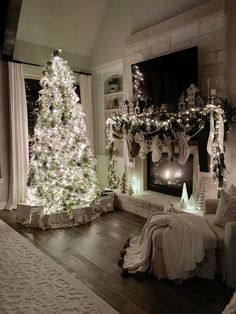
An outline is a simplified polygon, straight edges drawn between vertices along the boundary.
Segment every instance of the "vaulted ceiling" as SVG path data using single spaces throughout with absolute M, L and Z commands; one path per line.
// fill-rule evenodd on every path
M 82 55 L 89 56 L 100 26 L 108 0 L 27 0 L 23 0 L 21 10 L 17 35 L 18 40 L 28 41 L 39 45 L 51 47 L 59 47 L 73 53 L 77 53 Z
M 0 0 L 0 32 L 1 58 L 43 65 L 54 48 L 59 47 L 63 49 L 65 58 L 68 60 L 74 69 L 86 70 L 93 66 L 105 63 L 122 57 L 125 38 L 136 32 L 169 18 L 207 2 L 212 0 L 99 0 Z
M 19 0 L 1 0 L 1 8 L 2 50 L 4 56 L 4 46 L 9 46 L 14 50 L 14 40 L 29 42 L 38 45 L 52 48 L 59 47 L 69 52 L 86 56 L 90 56 L 94 42 L 99 30 L 100 25 L 102 21 L 108 0 Z M 8 47 L 8 59 L 11 59 L 10 54 L 14 52 Z

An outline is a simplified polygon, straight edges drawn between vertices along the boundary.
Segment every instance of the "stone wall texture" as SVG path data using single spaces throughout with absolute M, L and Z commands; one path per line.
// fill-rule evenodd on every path
M 163 55 L 191 47 L 198 46 L 199 55 L 198 58 L 198 66 L 199 88 L 203 94 L 207 94 L 207 80 L 210 79 L 210 83 L 213 89 L 217 79 L 217 88 L 220 96 L 226 97 L 226 32 L 227 28 L 226 9 L 226 2 L 221 0 L 216 0 L 189 11 L 130 36 L 126 40 L 126 46 L 124 60 L 124 75 L 126 91 L 126 97 L 132 99 L 132 88 L 131 65 L 140 62 Z

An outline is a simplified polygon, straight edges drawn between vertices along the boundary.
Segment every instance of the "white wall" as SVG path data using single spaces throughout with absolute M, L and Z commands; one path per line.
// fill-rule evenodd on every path
M 169 19 L 128 37 L 126 40 L 126 44 L 124 60 L 124 65 L 125 71 L 124 75 L 125 81 L 125 90 L 130 98 L 132 95 L 132 84 L 131 65 L 146 60 L 159 56 L 167 54 L 183 49 L 198 46 L 198 87 L 207 97 L 207 81 L 209 77 L 212 82 L 218 81 L 217 88 L 219 96 L 225 97 L 226 92 L 226 37 L 227 33 L 226 28 L 226 18 L 224 1 L 220 0 L 215 0 L 210 3 L 205 4 Z
M 153 0 L 110 0 L 107 7 L 102 23 L 91 54 L 91 65 L 92 67 L 106 63 L 123 57 L 125 38 L 130 35 L 167 19 L 205 3 L 211 0 Z
M 131 64 L 149 59 L 178 50 L 195 46 L 199 46 L 199 86 L 202 92 L 206 93 L 207 87 L 207 79 L 210 77 L 212 81 L 218 80 L 218 92 L 223 98 L 226 94 L 226 37 L 226 21 L 224 1 L 219 0 L 215 0 L 181 14 L 177 15 L 162 22 L 147 28 L 130 36 L 126 37 L 122 47 L 123 51 L 124 73 L 124 83 L 125 97 L 132 98 L 132 89 Z M 101 140 L 99 140 L 96 147 L 99 154 L 103 153 L 103 149 L 99 149 Z M 104 48 L 103 58 L 106 53 Z M 102 111 L 101 105 L 99 110 Z M 101 133 L 97 134 L 102 137 Z M 101 155 L 99 162 L 102 160 Z M 111 52 L 110 48 L 107 52 Z M 216 186 L 214 185 L 214 191 Z M 132 1 L 127 2 L 132 3 Z
M 17 33 L 17 39 L 21 41 L 25 41 L 48 47 L 59 47 L 67 51 L 89 57 L 96 36 L 99 29 L 108 0 L 71 0 L 67 1 L 63 0 L 23 0 L 22 3 Z
M 0 60 L 0 118 L 0 157 L 1 175 L 2 179 L 0 179 L 0 209 L 4 208 L 6 202 L 8 197 L 8 189 L 9 167 L 9 110 L 8 87 L 8 74 L 7 63 Z
M 16 43 L 14 51 L 14 60 L 36 64 L 44 66 L 49 59 L 53 51 L 53 48 L 36 44 L 21 40 L 16 40 Z M 89 56 L 84 56 L 79 54 L 71 53 L 65 50 L 64 49 L 62 54 L 64 58 L 68 61 L 69 66 L 74 70 L 87 72 L 89 68 Z

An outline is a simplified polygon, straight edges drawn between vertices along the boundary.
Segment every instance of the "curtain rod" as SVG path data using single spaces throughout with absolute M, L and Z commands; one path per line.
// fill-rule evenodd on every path
M 40 67 L 44 67 L 44 66 L 37 64 L 25 62 L 24 61 L 12 60 L 11 62 L 24 64 L 29 65 Z M 84 72 L 76 71 L 73 70 L 74 73 L 82 74 L 90 76 L 92 75 L 89 73 Z

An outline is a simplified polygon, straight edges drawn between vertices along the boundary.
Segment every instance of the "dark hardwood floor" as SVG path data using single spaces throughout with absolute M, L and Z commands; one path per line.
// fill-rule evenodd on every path
M 135 236 L 139 234 L 145 221 L 145 219 L 124 211 L 116 210 L 114 212 L 106 214 L 91 223 L 77 227 L 65 229 L 47 230 L 29 229 L 15 223 L 15 212 L 4 211 L 0 211 L 0 218 L 11 226 L 49 256 L 55 260 L 113 307 L 120 313 L 133 314 L 149 313 L 152 314 L 170 314 L 174 313 L 179 314 L 216 314 L 221 313 L 225 306 L 229 301 L 233 291 L 221 283 L 219 277 L 215 281 L 197 278 L 184 281 L 182 286 L 177 286 L 172 282 L 168 280 L 158 280 L 151 275 L 142 281 L 139 281 L 133 277 L 123 278 L 120 276 L 121 270 L 117 264 L 122 246 L 127 238 Z

